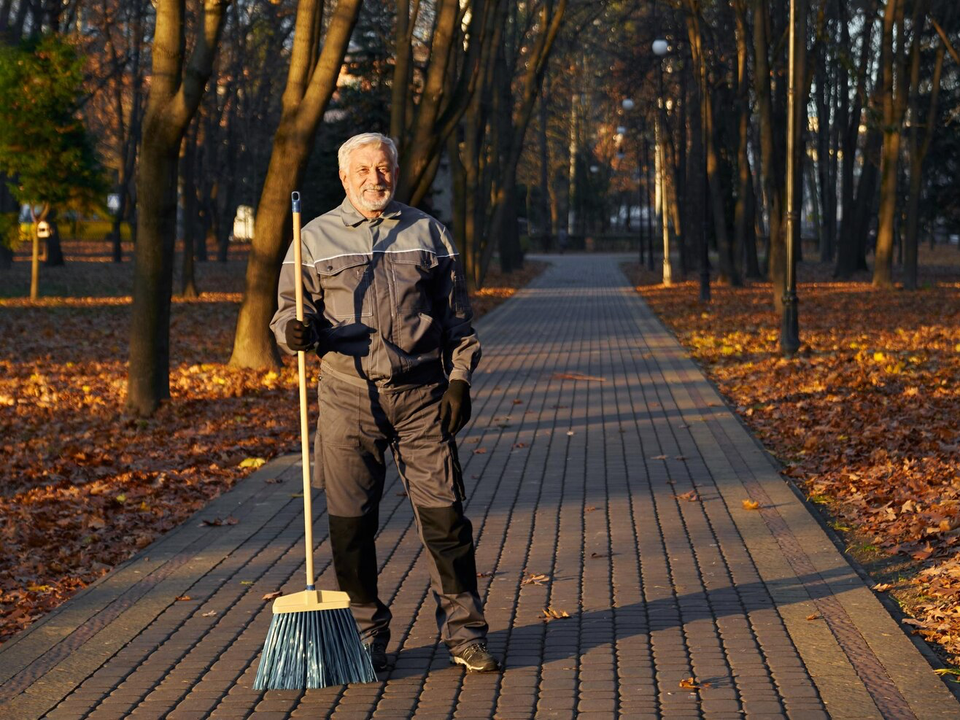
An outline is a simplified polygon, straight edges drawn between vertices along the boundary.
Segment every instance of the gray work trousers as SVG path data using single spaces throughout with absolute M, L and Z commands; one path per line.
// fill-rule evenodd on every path
M 412 507 L 425 551 L 437 607 L 436 616 L 442 639 L 453 653 L 485 638 L 488 630 L 478 594 L 472 526 L 463 513 L 464 487 L 454 438 L 441 430 L 440 402 L 447 385 L 445 381 L 404 389 L 383 389 L 373 384 L 363 387 L 326 375 L 320 380 L 318 421 L 315 445 L 314 484 L 325 489 L 334 566 L 340 588 L 350 595 L 352 611 L 364 639 L 389 638 L 390 611 L 378 596 L 375 538 L 379 525 L 378 511 L 385 480 L 385 450 L 390 447 Z

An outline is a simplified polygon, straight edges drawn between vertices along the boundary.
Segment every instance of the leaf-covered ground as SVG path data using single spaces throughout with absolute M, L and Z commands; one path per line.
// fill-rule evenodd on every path
M 67 266 L 41 270 L 41 300 L 34 304 L 22 298 L 29 290 L 29 264 L 20 257 L 11 270 L 0 270 L 0 398 L 0 518 L 0 641 L 7 639 L 179 523 L 270 458 L 299 449 L 296 362 L 290 357 L 278 371 L 238 370 L 227 366 L 246 268 L 244 248 L 235 249 L 228 263 L 204 262 L 198 268 L 199 300 L 174 300 L 171 324 L 171 399 L 148 421 L 123 415 L 133 262 L 109 263 L 107 247 L 101 243 L 66 244 Z M 544 268 L 544 264 L 528 262 L 524 271 L 503 276 L 492 270 L 487 288 L 473 297 L 478 317 L 510 296 Z
M 848 550 L 878 578 L 876 591 L 891 593 L 910 616 L 904 621 L 935 646 L 949 663 L 960 665 L 960 343 L 960 252 L 948 247 L 936 254 L 924 253 L 928 266 L 923 267 L 921 291 L 874 291 L 866 275 L 857 282 L 832 282 L 829 267 L 804 263 L 799 272 L 801 351 L 794 360 L 783 359 L 778 349 L 779 318 L 773 311 L 770 283 L 754 283 L 739 289 L 713 285 L 710 307 L 700 305 L 695 280 L 664 288 L 655 274 L 628 267 L 643 297 L 675 333 L 750 427 L 783 464 L 785 475 L 791 477 L 848 543 Z

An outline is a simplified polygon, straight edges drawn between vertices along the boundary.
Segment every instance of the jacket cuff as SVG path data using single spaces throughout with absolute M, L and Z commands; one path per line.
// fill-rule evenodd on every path
M 450 371 L 449 381 L 457 380 L 461 380 L 467 383 L 469 387 L 471 384 L 471 377 L 472 373 L 467 370 L 456 368 Z

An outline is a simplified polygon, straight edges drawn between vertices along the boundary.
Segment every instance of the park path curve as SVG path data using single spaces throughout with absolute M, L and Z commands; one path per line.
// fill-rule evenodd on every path
M 434 608 L 413 517 L 395 470 L 387 477 L 379 539 L 381 593 L 393 606 L 395 667 L 377 683 L 310 691 L 258 692 L 250 689 L 271 613 L 264 593 L 303 589 L 298 457 L 272 461 L 190 519 L 0 649 L 0 717 L 7 718 L 399 718 L 617 718 L 960 718 L 960 704 L 829 538 L 768 457 L 617 268 L 624 256 L 570 255 L 550 258 L 550 269 L 478 324 L 485 354 L 474 383 L 474 418 L 461 435 L 461 456 L 493 651 L 506 659 L 503 675 L 464 675 L 437 645 Z M 318 586 L 335 587 L 327 540 L 323 495 L 315 499 Z M 232 515 L 239 523 L 211 528 L 201 520 Z M 683 679 L 694 678 L 700 689 L 681 689 Z M 748 497 L 760 503 L 760 511 L 743 509 Z M 545 620 L 545 608 L 570 617 Z

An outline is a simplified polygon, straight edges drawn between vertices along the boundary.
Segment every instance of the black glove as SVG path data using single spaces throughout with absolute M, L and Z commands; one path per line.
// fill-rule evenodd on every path
M 471 401 L 469 391 L 471 386 L 464 380 L 452 380 L 442 398 L 440 409 L 440 419 L 443 430 L 451 435 L 455 435 L 464 427 L 471 417 Z
M 286 344 L 291 350 L 298 351 L 305 351 L 314 344 L 314 340 L 310 325 L 296 319 L 293 319 L 287 323 L 284 331 Z

